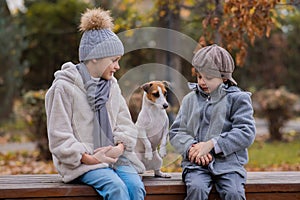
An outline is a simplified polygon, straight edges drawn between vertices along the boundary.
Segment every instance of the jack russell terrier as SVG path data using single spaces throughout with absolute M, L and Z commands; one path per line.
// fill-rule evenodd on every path
M 162 163 L 163 163 L 162 157 L 166 156 L 166 146 L 168 137 L 169 124 L 169 120 L 166 112 L 166 108 L 168 108 L 168 103 L 166 99 L 166 94 L 169 87 L 169 83 L 165 81 L 152 81 L 142 85 L 141 87 L 144 91 L 141 110 L 137 118 L 136 125 L 139 132 L 137 141 L 136 150 L 137 155 L 142 162 L 145 166 L 146 170 L 154 170 L 154 176 L 157 177 L 169 178 L 172 177 L 168 174 L 161 172 Z M 158 146 L 159 148 L 159 154 L 158 151 Z

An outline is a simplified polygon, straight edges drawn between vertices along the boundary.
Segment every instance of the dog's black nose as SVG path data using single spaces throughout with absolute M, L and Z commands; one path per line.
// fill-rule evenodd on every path
M 168 104 L 163 104 L 163 108 L 165 109 L 168 108 Z

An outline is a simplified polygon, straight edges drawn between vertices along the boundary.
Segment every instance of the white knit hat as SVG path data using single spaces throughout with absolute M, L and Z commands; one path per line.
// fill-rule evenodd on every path
M 235 85 L 237 85 L 237 82 L 232 78 L 232 74 L 234 70 L 235 67 L 233 59 L 229 52 L 223 48 L 215 44 L 212 44 L 214 45 L 204 47 L 198 50 L 194 56 L 192 61 L 192 65 L 195 67 L 198 72 L 203 72 L 211 76 L 220 78 L 224 78 L 229 80 Z
M 124 47 L 121 41 L 115 33 L 111 30 L 113 27 L 112 19 L 110 15 L 109 11 L 105 11 L 100 8 L 93 9 L 89 9 L 82 15 L 81 20 L 80 29 L 83 33 L 80 43 L 79 48 L 79 60 L 80 62 L 88 60 L 95 59 L 103 58 L 113 56 L 120 56 L 124 54 Z

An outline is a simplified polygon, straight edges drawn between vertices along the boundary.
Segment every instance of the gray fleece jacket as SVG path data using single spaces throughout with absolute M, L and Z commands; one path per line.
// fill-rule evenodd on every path
M 209 164 L 208 169 L 215 175 L 233 172 L 236 172 L 246 177 L 246 173 L 244 166 L 248 161 L 248 155 L 247 148 L 254 142 L 256 130 L 255 129 L 255 122 L 253 116 L 253 109 L 250 96 L 250 93 L 241 91 L 238 87 L 234 86 L 228 87 L 222 84 L 214 91 L 209 96 L 205 93 L 195 84 L 194 90 L 185 96 L 177 116 L 169 131 L 170 138 L 170 142 L 183 157 L 182 164 L 183 169 L 187 168 L 191 169 L 196 168 L 201 168 L 203 167 L 191 162 L 187 158 L 188 151 L 192 144 L 207 140 L 214 139 L 222 152 L 217 154 L 213 151 L 211 152 L 213 156 L 213 161 Z
M 104 163 L 93 165 L 85 165 L 80 162 L 83 153 L 93 154 L 94 149 L 93 142 L 94 114 L 88 102 L 83 82 L 81 76 L 73 63 L 69 62 L 63 65 L 61 70 L 57 71 L 54 75 L 55 79 L 52 85 L 47 92 L 45 100 L 47 119 L 47 126 L 50 150 L 53 156 L 53 162 L 57 170 L 62 177 L 64 182 L 68 182 L 78 177 L 88 171 L 99 168 L 108 167 L 108 164 Z M 145 168 L 134 152 L 138 132 L 132 121 L 125 99 L 122 96 L 117 80 L 113 77 L 111 86 L 109 99 L 106 104 L 110 123 L 112 130 L 115 143 L 122 142 L 125 146 L 125 151 L 123 155 L 129 160 L 139 173 L 143 172 Z

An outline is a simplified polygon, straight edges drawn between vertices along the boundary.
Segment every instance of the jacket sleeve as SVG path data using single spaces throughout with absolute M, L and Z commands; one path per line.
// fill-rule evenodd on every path
M 230 121 L 232 121 L 232 127 L 229 131 L 221 133 L 217 138 L 217 142 L 223 153 L 226 156 L 235 152 L 246 149 L 248 147 L 254 142 L 256 131 L 255 126 L 255 122 L 253 116 L 253 109 L 251 100 L 250 95 L 245 92 L 241 92 L 235 99 L 233 99 L 230 116 Z
M 187 123 L 189 115 L 188 101 L 186 97 L 182 100 L 182 104 L 175 120 L 171 126 L 169 133 L 170 141 L 171 144 L 177 151 L 179 153 L 186 159 L 187 155 L 189 149 L 193 143 L 196 143 L 195 139 L 194 139 L 192 130 L 187 127 Z
M 124 145 L 126 150 L 129 151 L 133 151 L 136 145 L 136 143 L 138 132 L 136 128 L 136 127 L 132 121 L 130 113 L 125 100 L 121 94 L 119 87 L 118 89 L 119 91 L 117 92 L 118 96 L 113 98 L 118 98 L 119 107 L 116 119 L 116 124 L 114 129 L 113 131 L 115 144 L 116 143 L 122 142 Z
M 81 160 L 82 154 L 86 151 L 84 145 L 77 140 L 74 135 L 72 127 L 71 122 L 72 111 L 71 98 L 67 97 L 61 88 L 51 88 L 46 95 L 45 104 L 46 108 L 47 120 L 47 124 L 49 143 L 50 150 L 53 155 L 62 163 L 69 166 L 71 168 L 75 168 L 81 164 Z

